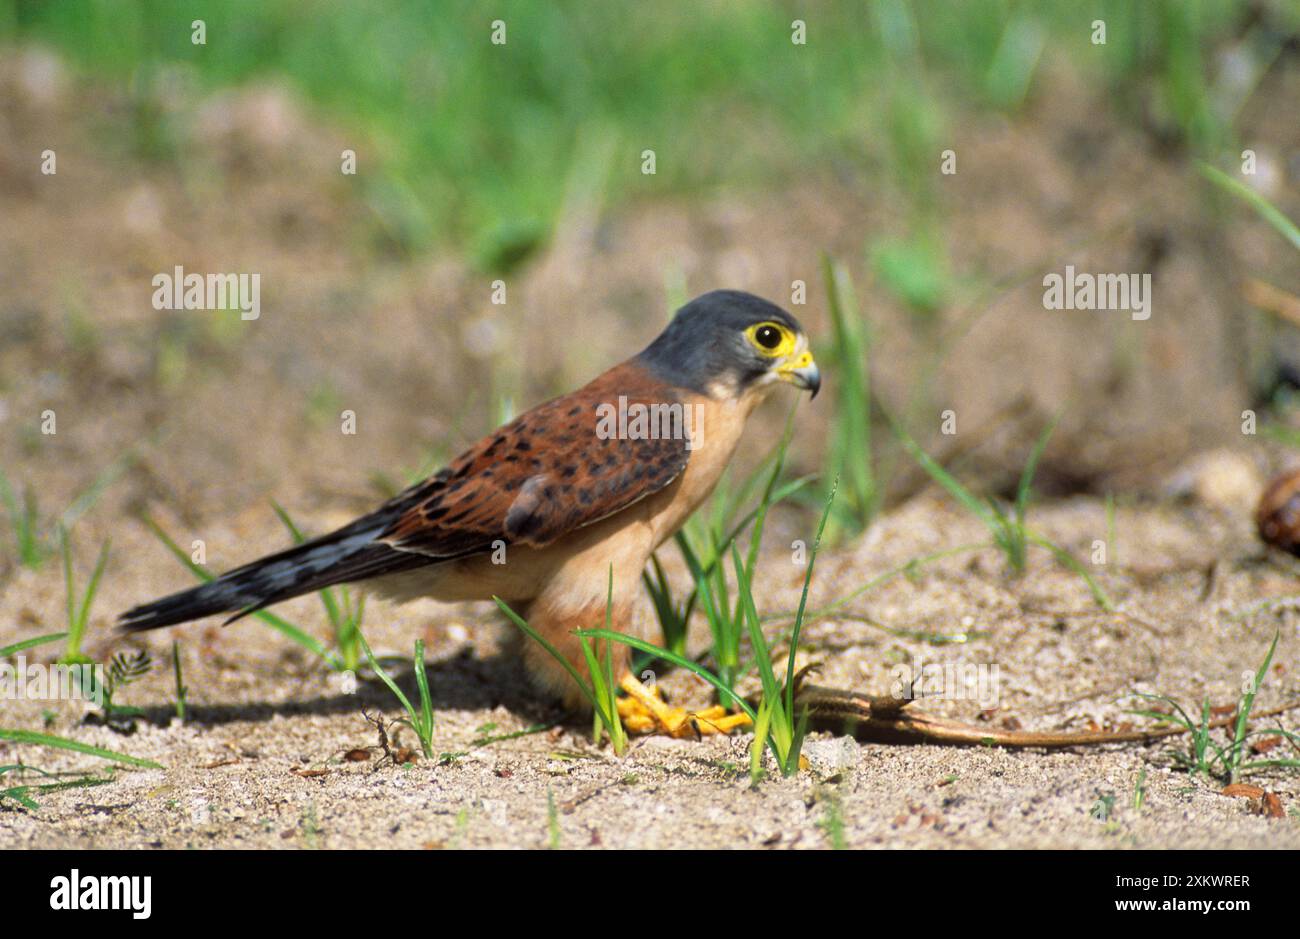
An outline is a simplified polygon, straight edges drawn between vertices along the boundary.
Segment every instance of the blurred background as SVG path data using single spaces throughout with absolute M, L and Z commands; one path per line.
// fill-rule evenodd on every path
M 737 2 L 345 4 L 275 0 L 203 3 L 0 0 L 0 460 L 11 517 L 86 522 L 118 538 L 123 516 L 147 508 L 186 530 L 254 509 L 274 534 L 265 499 L 274 496 L 323 526 L 369 505 L 457 452 L 512 412 L 569 389 L 643 347 L 685 299 L 718 286 L 751 290 L 792 309 L 816 338 L 828 389 L 800 413 L 789 471 L 845 479 L 831 529 L 846 538 L 922 487 L 926 476 L 897 453 L 890 417 L 977 489 L 1007 495 L 1042 428 L 1061 416 L 1038 474 L 1041 494 L 1162 498 L 1186 489 L 1188 460 L 1228 449 L 1248 483 L 1275 462 L 1241 431 L 1243 409 L 1259 410 L 1261 436 L 1288 437 L 1299 358 L 1300 264 L 1281 217 L 1300 218 L 1300 5 L 1291 0 Z M 181 265 L 187 272 L 258 272 L 262 315 L 153 309 L 151 278 Z M 1066 269 L 1152 275 L 1152 315 L 1044 309 L 1043 276 Z M 754 430 L 751 464 L 777 440 L 790 401 L 782 398 Z M 1204 166 L 1219 168 L 1279 214 L 1210 179 Z M 339 433 L 342 412 L 356 413 L 356 435 Z M 44 150 L 56 152 L 57 173 L 41 173 Z M 57 434 L 41 433 L 45 411 L 57 414 Z M 356 174 L 341 172 L 345 151 L 355 152 Z M 949 410 L 958 433 L 940 433 Z

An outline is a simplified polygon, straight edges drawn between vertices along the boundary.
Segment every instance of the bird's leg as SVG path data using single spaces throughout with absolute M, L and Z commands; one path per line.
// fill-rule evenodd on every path
M 749 725 L 750 721 L 745 713 L 730 713 L 719 704 L 696 712 L 691 712 L 679 707 L 672 707 L 664 701 L 657 685 L 648 688 L 628 671 L 621 680 L 620 686 L 627 696 L 618 701 L 618 710 L 626 730 L 635 733 L 661 733 L 678 738 L 697 738 L 705 734 L 726 734 L 737 728 Z
M 657 689 L 646 687 L 630 672 L 630 653 L 626 644 L 596 640 L 592 650 L 601 662 L 607 654 L 613 656 L 613 670 L 625 695 L 618 700 L 618 712 L 628 732 L 648 734 L 657 733 L 680 738 L 696 738 L 705 734 L 726 733 L 751 723 L 745 714 L 732 714 L 719 705 L 693 712 L 667 704 Z M 587 680 L 588 665 L 576 631 L 607 620 L 626 624 L 630 632 L 634 630 L 632 611 L 627 604 L 617 604 L 613 610 L 606 612 L 607 598 L 604 594 L 587 598 L 584 603 L 575 603 L 574 592 L 566 581 L 527 606 L 526 618 L 531 627 L 541 635 Z M 522 649 L 530 671 L 538 682 L 559 692 L 569 706 L 578 706 L 582 700 L 578 686 L 541 645 L 529 642 Z M 615 590 L 622 596 L 632 596 L 639 587 L 640 566 L 635 566 L 627 577 L 615 580 Z M 586 583 L 596 579 L 587 575 Z

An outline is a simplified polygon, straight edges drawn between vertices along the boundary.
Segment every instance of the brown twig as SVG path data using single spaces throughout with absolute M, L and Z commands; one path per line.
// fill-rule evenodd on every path
M 910 699 L 871 695 L 803 683 L 796 677 L 796 709 L 807 706 L 810 723 L 818 727 L 849 732 L 859 740 L 898 743 L 928 743 L 957 746 L 997 746 L 1013 748 L 1061 748 L 1119 743 L 1148 743 L 1189 732 L 1187 727 L 1169 727 L 1138 731 L 1052 732 L 1000 730 L 962 723 L 914 708 Z M 1300 707 L 1300 700 L 1252 714 L 1260 718 L 1274 716 Z M 1213 729 L 1232 725 L 1236 720 L 1235 714 L 1212 721 L 1208 726 Z
M 1300 326 L 1300 298 L 1282 289 L 1254 278 L 1245 281 L 1242 285 L 1242 294 L 1248 303 L 1266 312 L 1270 313 L 1295 325 Z

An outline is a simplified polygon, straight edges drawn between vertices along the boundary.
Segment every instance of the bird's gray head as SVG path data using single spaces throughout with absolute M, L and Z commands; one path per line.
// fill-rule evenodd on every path
M 743 291 L 718 290 L 701 295 L 680 308 L 667 328 L 638 356 L 638 360 L 658 376 L 676 386 L 717 397 L 739 397 L 783 381 L 811 391 L 814 397 L 820 387 L 820 373 L 809 348 L 808 338 L 798 321 L 790 314 L 774 304 Z

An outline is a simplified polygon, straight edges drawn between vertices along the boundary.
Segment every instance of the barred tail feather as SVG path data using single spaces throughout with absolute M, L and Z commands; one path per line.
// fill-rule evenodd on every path
M 227 623 L 277 602 L 329 586 L 419 567 L 435 562 L 437 558 L 396 549 L 386 543 L 375 541 L 383 526 L 360 531 L 352 526 L 232 570 L 215 580 L 130 609 L 119 617 L 118 627 L 131 633 L 169 626 L 220 613 L 234 613 Z

